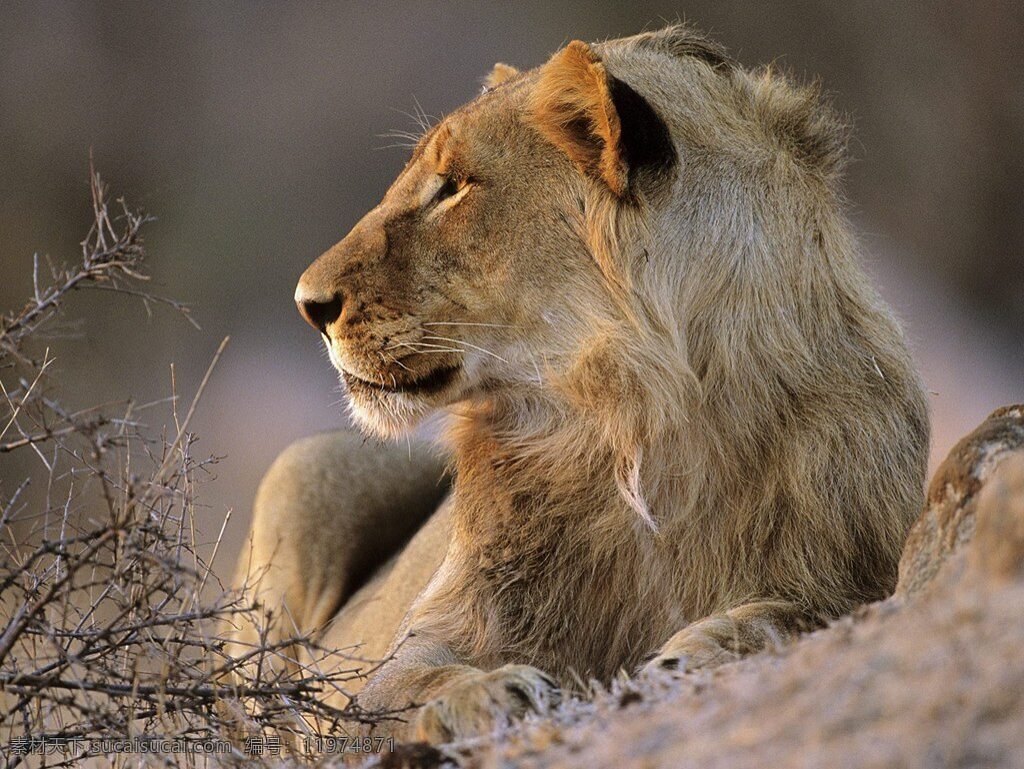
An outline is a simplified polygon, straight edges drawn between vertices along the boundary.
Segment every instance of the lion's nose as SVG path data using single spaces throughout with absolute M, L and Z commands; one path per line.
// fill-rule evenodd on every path
M 341 314 L 343 303 L 341 295 L 337 293 L 320 295 L 305 288 L 300 281 L 295 294 L 295 301 L 302 317 L 313 327 L 324 334 L 328 325 L 338 319 Z

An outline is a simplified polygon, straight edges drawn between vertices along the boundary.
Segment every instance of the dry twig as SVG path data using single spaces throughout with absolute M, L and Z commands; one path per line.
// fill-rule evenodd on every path
M 112 215 L 99 175 L 91 174 L 93 223 L 82 245 L 82 260 L 69 269 L 50 269 L 50 281 L 42 281 L 38 257 L 34 262 L 32 296 L 22 309 L 0 317 L 0 383 L 8 412 L 0 417 L 0 456 L 32 450 L 42 462 L 36 475 L 20 479 L 10 488 L 0 479 L 0 763 L 11 769 L 26 760 L 24 747 L 38 747 L 39 740 L 72 741 L 82 738 L 157 736 L 193 743 L 222 735 L 239 724 L 226 721 L 218 704 L 228 699 L 241 707 L 246 729 L 278 737 L 296 732 L 317 736 L 343 719 L 373 720 L 384 715 L 326 707 L 319 695 L 357 675 L 355 669 L 324 677 L 318 669 L 326 654 L 307 638 L 257 646 L 240 660 L 228 656 L 219 629 L 234 616 L 253 611 L 236 592 L 224 589 L 210 570 L 224 532 L 223 524 L 207 560 L 196 540 L 193 479 L 216 461 L 192 456 L 191 417 L 227 341 L 222 342 L 183 420 L 177 420 L 177 393 L 161 404 L 115 404 L 73 411 L 63 408 L 55 394 L 48 349 L 38 359 L 32 345 L 56 319 L 74 292 L 91 288 L 116 291 L 127 297 L 166 304 L 187 316 L 187 307 L 144 291 L 142 228 L 149 219 L 119 202 L 119 213 Z M 174 438 L 156 441 L 142 434 L 136 417 L 142 409 L 169 404 L 174 408 Z M 313 662 L 289 673 L 289 666 L 268 664 L 299 644 Z M 50 767 L 77 761 L 74 752 L 46 757 Z M 45 490 L 40 500 L 25 500 L 32 486 Z

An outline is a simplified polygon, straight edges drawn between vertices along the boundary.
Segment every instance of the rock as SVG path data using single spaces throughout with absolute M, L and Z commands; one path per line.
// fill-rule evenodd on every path
M 899 567 L 899 579 L 896 595 L 901 598 L 910 597 L 928 588 L 951 556 L 961 553 L 974 534 L 980 495 L 988 480 L 1007 457 L 1014 454 L 1024 455 L 1024 405 L 1002 407 L 992 413 L 981 425 L 957 444 L 937 470 L 928 490 L 925 508 L 910 532 Z M 962 570 L 965 565 L 962 557 L 949 567 Z
M 972 565 L 980 572 L 995 580 L 1004 582 L 1021 578 L 1024 574 L 1024 451 L 1018 451 L 1001 463 L 990 480 L 985 484 L 978 496 L 976 516 L 977 520 L 974 540 L 971 546 Z

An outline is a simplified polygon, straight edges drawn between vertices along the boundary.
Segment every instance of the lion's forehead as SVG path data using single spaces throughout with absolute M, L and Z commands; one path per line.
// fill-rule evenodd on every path
M 444 170 L 445 161 L 476 154 L 475 149 L 507 150 L 514 148 L 523 138 L 528 130 L 522 118 L 527 94 L 532 78 L 520 75 L 513 82 L 490 89 L 455 110 L 427 130 L 418 142 L 408 163 L 396 182 L 406 177 L 412 179 Z M 484 157 L 502 156 L 504 152 L 487 152 Z

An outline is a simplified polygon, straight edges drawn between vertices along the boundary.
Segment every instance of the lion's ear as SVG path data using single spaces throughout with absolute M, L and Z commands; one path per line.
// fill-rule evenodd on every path
M 603 182 L 617 197 L 623 197 L 629 188 L 630 172 L 653 167 L 665 167 L 675 163 L 676 156 L 667 127 L 649 103 L 626 83 L 610 75 L 596 52 L 586 43 L 574 40 L 543 66 L 529 106 L 531 118 L 544 135 L 567 155 L 583 173 Z
M 512 66 L 500 62 L 495 64 L 491 71 L 485 79 L 484 84 L 487 89 L 494 88 L 514 78 L 519 74 L 519 70 Z
M 544 65 L 530 104 L 530 112 L 541 132 L 585 173 L 602 180 L 618 197 L 625 193 L 628 180 L 628 167 L 620 149 L 621 124 L 612 100 L 610 79 L 602 62 L 588 44 L 574 40 Z

